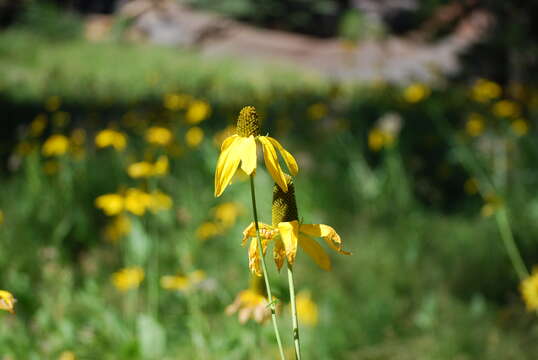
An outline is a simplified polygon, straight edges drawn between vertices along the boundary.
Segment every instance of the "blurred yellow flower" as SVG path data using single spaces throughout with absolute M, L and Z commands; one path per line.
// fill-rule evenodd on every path
M 525 120 L 521 119 L 515 119 L 511 124 L 511 128 L 514 133 L 518 136 L 523 136 L 527 134 L 529 130 L 529 126 L 527 122 Z
M 49 137 L 44 143 L 42 147 L 42 153 L 46 156 L 59 156 L 65 154 L 69 148 L 69 141 L 67 137 L 63 135 L 57 134 Z
M 431 91 L 425 84 L 415 83 L 405 88 L 403 95 L 405 101 L 409 103 L 417 103 L 423 100 L 428 97 Z
M 198 100 L 193 102 L 192 102 L 187 111 L 185 116 L 187 123 L 192 125 L 200 123 L 208 117 L 211 111 L 210 105 L 204 101 Z
M 95 202 L 95 206 L 100 209 L 102 209 L 105 214 L 109 216 L 112 216 L 120 214 L 123 211 L 125 203 L 124 199 L 121 195 L 117 194 L 106 194 L 100 196 L 96 198 Z
M 144 215 L 146 211 L 152 204 L 152 196 L 149 194 L 139 189 L 135 188 L 129 188 L 126 192 L 124 200 L 125 205 L 125 209 L 135 215 L 140 216 Z
M 368 135 L 368 146 L 371 150 L 376 152 L 381 150 L 383 147 L 387 147 L 391 146 L 394 142 L 394 136 L 387 132 L 383 131 L 379 128 L 375 128 L 371 129 Z
M 106 129 L 101 131 L 97 134 L 95 138 L 95 142 L 96 146 L 100 148 L 104 148 L 110 146 L 114 147 L 116 150 L 120 151 L 125 148 L 127 143 L 127 139 L 126 135 L 118 131 L 110 129 Z
M 538 265 L 533 268 L 532 274 L 521 282 L 520 287 L 520 291 L 528 311 L 533 311 L 538 310 Z
M 130 233 L 131 227 L 131 222 L 128 216 L 123 214 L 120 214 L 112 219 L 110 223 L 105 227 L 104 232 L 104 238 L 108 241 L 112 243 L 116 243 L 124 236 Z
M 76 356 L 74 352 L 70 351 L 66 350 L 68 351 L 63 351 L 60 355 L 58 359 L 59 360 L 76 360 Z
M 203 140 L 204 136 L 204 134 L 203 130 L 199 127 L 194 126 L 196 127 L 192 127 L 186 132 L 185 137 L 185 141 L 188 146 L 192 148 L 194 148 L 198 146 Z
M 4 290 L 0 290 L 0 310 L 2 310 L 7 311 L 11 313 L 15 313 L 14 306 L 16 302 L 16 300 L 13 295 L 9 292 Z
M 493 105 L 492 110 L 493 114 L 499 117 L 516 117 L 520 115 L 521 110 L 519 104 L 509 100 L 502 100 L 497 102 Z
M 169 169 L 169 161 L 167 156 L 163 155 L 161 155 L 153 165 L 153 171 L 152 171 L 154 176 L 160 176 L 165 175 L 168 173 Z
M 212 222 L 204 222 L 204 223 L 200 225 L 196 231 L 196 235 L 198 239 L 202 241 L 215 236 L 221 234 L 222 231 L 220 227 L 216 224 Z
M 309 291 L 302 291 L 297 294 L 296 299 L 297 314 L 301 324 L 312 327 L 318 325 L 318 307 L 316 303 L 311 299 L 311 295 Z
M 191 100 L 191 96 L 189 95 L 170 93 L 172 94 L 166 94 L 164 97 L 163 104 L 165 108 L 172 111 L 176 111 L 186 107 L 187 105 Z
M 206 279 L 206 273 L 202 270 L 195 270 L 186 276 L 174 275 L 170 275 L 162 276 L 160 280 L 161 287 L 167 290 L 176 291 L 186 291 L 190 290 L 198 285 Z
M 328 112 L 328 106 L 322 103 L 317 103 L 309 106 L 307 110 L 308 117 L 313 120 L 318 120 L 326 116 Z
M 498 98 L 501 94 L 502 90 L 500 86 L 496 83 L 492 81 L 485 79 L 476 80 L 471 89 L 471 96 L 475 101 L 480 102 L 486 102 Z
M 484 197 L 485 203 L 482 207 L 481 210 L 481 215 L 484 217 L 488 217 L 493 215 L 502 205 L 502 201 L 499 197 L 494 194 L 489 194 Z
M 34 137 L 38 137 L 41 136 L 47 125 L 47 118 L 45 114 L 38 114 L 34 119 L 30 125 L 30 135 Z
M 466 180 L 464 184 L 464 189 L 467 194 L 472 195 L 477 194 L 479 189 L 478 184 L 479 186 L 478 181 L 474 178 L 470 178 Z
M 166 146 L 173 140 L 173 135 L 171 131 L 167 128 L 158 126 L 153 126 L 146 130 L 145 138 L 147 142 L 155 145 Z
M 60 164 L 55 160 L 47 160 L 43 165 L 43 172 L 47 175 L 53 175 L 59 172 L 60 168 Z
M 167 210 L 171 208 L 173 204 L 173 202 L 172 198 L 168 195 L 158 190 L 153 192 L 150 195 L 150 200 L 149 207 L 152 211 Z
M 263 283 L 264 279 L 263 277 L 252 276 L 249 288 L 238 293 L 233 303 L 228 306 L 225 311 L 228 316 L 238 313 L 239 322 L 242 324 L 246 323 L 250 318 L 258 323 L 262 323 L 269 319 L 271 315 L 270 309 Z
M 48 111 L 52 112 L 56 111 L 60 108 L 61 104 L 61 98 L 58 96 L 51 96 L 45 100 L 45 107 Z
M 117 289 L 121 291 L 125 291 L 136 288 L 140 285 L 144 278 L 144 270 L 140 267 L 136 266 L 122 269 L 112 275 L 112 280 L 113 284 Z
M 226 202 L 221 204 L 220 204 L 213 209 L 214 214 L 214 218 L 225 228 L 231 227 L 235 224 L 237 217 L 241 214 L 243 210 L 239 203 L 231 202 Z
M 153 173 L 153 166 L 151 163 L 144 161 L 140 162 L 137 162 L 132 164 L 127 168 L 127 172 L 130 177 L 135 178 L 150 177 Z
M 465 126 L 465 130 L 468 135 L 474 137 L 481 135 L 484 132 L 485 128 L 485 120 L 483 116 L 477 113 L 470 113 L 467 119 Z

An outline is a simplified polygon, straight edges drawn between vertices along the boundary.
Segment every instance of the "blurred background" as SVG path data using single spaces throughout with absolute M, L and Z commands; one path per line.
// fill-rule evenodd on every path
M 263 132 L 278 139 L 298 160 L 300 171 L 295 181 L 300 217 L 307 223 L 326 223 L 337 229 L 352 257 L 331 254 L 333 271 L 323 272 L 301 252 L 297 256 L 296 283 L 304 355 L 305 359 L 535 359 L 538 352 L 538 275 L 531 270 L 538 261 L 538 143 L 535 138 L 538 115 L 538 26 L 532 19 L 538 5 L 530 1 L 472 0 L 55 0 L 0 0 L 0 242 L 0 288 L 16 296 L 15 314 L 0 312 L 0 359 L 275 359 L 278 353 L 270 322 L 263 322 L 263 292 L 249 279 L 247 249 L 241 247 L 242 231 L 252 221 L 249 186 L 245 176 L 237 176 L 221 198 L 213 198 L 214 171 L 222 140 L 232 133 L 241 107 L 255 105 L 261 117 Z M 292 351 L 286 276 L 269 264 L 286 350 Z M 271 223 L 271 179 L 261 165 L 255 177 L 260 221 Z

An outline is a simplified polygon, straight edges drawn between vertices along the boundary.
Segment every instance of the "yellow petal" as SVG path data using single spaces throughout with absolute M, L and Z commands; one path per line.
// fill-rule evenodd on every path
M 240 154 L 237 150 L 241 145 L 241 138 L 237 137 L 220 155 L 217 163 L 215 175 L 215 195 L 216 197 L 220 196 L 225 189 L 229 183 L 233 176 L 236 171 L 240 161 Z
M 279 151 L 283 158 L 290 172 L 293 176 L 296 176 L 299 170 L 298 167 L 297 163 L 294 157 L 286 150 L 284 148 L 276 139 L 270 137 L 266 137 Z
M 284 174 L 278 162 L 278 158 L 274 147 L 270 141 L 265 136 L 259 136 L 258 138 L 263 146 L 263 150 L 264 158 L 267 169 L 271 175 L 274 180 L 283 191 L 287 192 L 288 189 Z
M 260 236 L 262 240 L 270 240 L 274 237 L 275 229 L 270 225 L 264 223 L 258 222 L 258 224 L 260 231 Z M 256 231 L 255 224 L 256 223 L 252 222 L 244 229 L 243 233 L 242 246 L 245 246 L 247 239 L 251 237 L 256 237 Z
M 284 244 L 280 238 L 275 239 L 275 244 L 273 250 L 273 256 L 278 270 L 280 271 L 280 270 L 282 266 L 286 255 L 285 250 Z
M 258 276 L 262 276 L 261 264 L 259 252 L 256 238 L 252 238 L 249 249 L 248 254 L 249 264 L 249 268 L 253 274 L 257 275 Z
M 284 245 L 285 250 L 289 265 L 294 263 L 297 250 L 297 246 L 299 230 L 299 224 L 297 220 L 294 220 L 290 222 L 282 222 L 278 224 L 278 228 L 280 233 L 280 236 Z
M 249 136 L 249 137 L 243 140 L 241 150 L 240 148 L 241 158 L 241 168 L 247 175 L 251 175 L 256 168 L 257 158 L 256 142 L 253 136 Z
M 315 241 L 309 237 L 305 235 L 299 235 L 299 244 L 304 251 L 313 259 L 316 264 L 326 271 L 330 271 L 331 267 L 331 263 L 329 258 L 324 249 Z
M 225 151 L 233 142 L 238 136 L 237 133 L 226 138 L 222 143 L 221 148 L 221 152 Z
M 340 237 L 333 228 L 327 225 L 321 224 L 302 224 L 300 227 L 300 232 L 304 233 L 311 236 L 322 237 L 333 249 L 342 254 L 347 255 L 351 255 L 351 253 L 343 250 L 343 245 Z

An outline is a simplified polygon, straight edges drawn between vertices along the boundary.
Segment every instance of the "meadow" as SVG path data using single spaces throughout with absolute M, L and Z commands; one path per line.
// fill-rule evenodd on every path
M 227 58 L 210 59 L 188 52 L 118 41 L 90 44 L 77 37 L 60 39 L 17 28 L 4 32 L 0 40 L 0 103 L 5 131 L 1 132 L 0 223 L 0 287 L 16 296 L 15 313 L 0 312 L 0 359 L 275 359 L 278 355 L 270 320 L 259 325 L 253 313 L 231 314 L 237 293 L 250 287 L 247 248 L 241 247 L 242 231 L 252 220 L 248 177 L 238 174 L 222 196 L 214 198 L 214 172 L 221 143 L 233 130 L 239 111 L 248 104 L 257 107 L 263 132 L 276 138 L 296 157 L 300 170 L 294 182 L 300 218 L 306 223 L 328 223 L 339 232 L 351 257 L 330 253 L 334 269 L 323 272 L 299 250 L 295 266 L 303 357 L 307 359 L 532 359 L 538 351 L 536 314 L 538 286 L 533 285 L 523 298 L 520 289 L 538 261 L 538 221 L 536 120 L 538 113 L 538 91 L 524 86 L 503 87 L 487 79 L 470 79 L 458 83 L 447 81 L 435 87 L 417 83 L 402 87 L 380 82 L 373 84 L 336 83 L 306 71 Z M 285 350 L 292 355 L 290 311 L 286 275 L 268 263 Z M 272 178 L 260 164 L 255 176 L 260 221 L 271 223 Z

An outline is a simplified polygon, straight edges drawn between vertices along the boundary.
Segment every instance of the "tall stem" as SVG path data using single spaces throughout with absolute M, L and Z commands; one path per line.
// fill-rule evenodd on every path
M 520 280 L 522 280 L 530 275 L 521 257 L 520 253 L 514 240 L 509 221 L 506 208 L 503 206 L 497 210 L 495 216 L 498 226 L 500 234 L 509 257 L 516 272 Z
M 293 335 L 295 350 L 295 356 L 297 360 L 301 360 L 300 343 L 299 332 L 297 311 L 296 304 L 295 292 L 293 274 L 293 270 L 292 265 L 288 263 L 288 279 L 289 283 L 290 299 L 292 311 L 292 315 Z
M 263 252 L 261 239 L 259 229 L 257 210 L 256 203 L 254 181 L 254 175 L 250 175 L 250 182 L 252 202 L 253 210 L 253 214 L 256 232 L 257 241 L 258 249 L 260 253 L 260 256 L 265 283 L 268 299 L 270 306 L 272 321 L 274 329 L 275 335 L 277 341 L 281 359 L 285 360 L 285 357 L 277 322 L 276 315 L 276 307 L 272 295 L 265 261 Z

